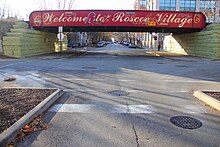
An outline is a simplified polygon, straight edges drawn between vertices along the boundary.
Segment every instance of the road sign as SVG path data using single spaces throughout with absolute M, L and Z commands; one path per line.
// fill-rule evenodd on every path
M 64 38 L 64 34 L 63 33 L 59 33 L 58 32 L 57 37 L 59 41 L 63 41 Z
M 156 26 L 157 25 L 155 21 L 149 21 L 148 24 L 148 26 Z
M 61 26 L 58 27 L 58 32 L 61 33 L 63 32 L 63 27 Z

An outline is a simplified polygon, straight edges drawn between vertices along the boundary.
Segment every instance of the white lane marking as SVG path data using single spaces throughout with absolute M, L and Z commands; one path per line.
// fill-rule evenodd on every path
M 140 93 L 145 91 L 135 90 L 125 90 L 126 92 L 131 93 Z
M 99 106 L 92 104 L 57 104 L 53 106 L 48 110 L 51 112 L 58 112 L 81 113 L 90 113 L 94 112 L 91 110 L 98 110 L 99 108 Z M 153 107 L 154 106 L 148 105 L 119 105 L 106 110 L 109 113 L 133 113 L 131 114 L 138 113 L 154 113 L 155 111 Z
M 96 89 L 98 90 L 84 89 L 63 89 L 64 91 L 71 92 L 105 92 L 105 90 L 100 90 Z M 148 91 L 135 90 L 131 90 L 121 89 L 129 93 L 143 93 Z M 187 91 L 183 90 L 181 91 L 165 91 L 163 92 L 172 93 L 187 93 L 191 91 Z
M 149 105 L 130 105 L 128 106 L 130 113 L 154 113 L 155 110 L 154 110 L 153 106 Z
M 124 79 L 120 80 L 117 81 L 121 82 L 135 82 L 137 80 L 131 80 Z
M 146 91 L 140 90 L 135 90 L 123 88 L 121 90 L 131 93 L 139 93 L 144 92 Z
M 183 110 L 183 112 L 190 113 L 194 114 L 194 113 L 198 114 L 199 113 L 206 113 L 207 111 L 202 107 L 198 105 L 187 105 L 180 108 L 184 109 Z
M 64 89 L 62 90 L 69 92 L 67 91 L 72 92 L 99 92 L 97 91 L 101 92 L 105 92 L 105 90 L 100 90 L 96 89 L 98 90 L 84 89 Z M 145 91 L 135 90 L 123 90 L 129 93 L 140 93 Z
M 79 78 L 70 78 L 72 77 L 66 78 L 62 78 L 56 77 L 58 78 L 54 77 L 49 78 L 51 77 L 44 77 L 43 79 L 47 80 L 51 80 L 55 79 L 64 80 L 79 81 L 109 81 L 109 79 L 93 79 Z M 123 79 L 121 80 L 117 80 L 120 82 L 133 82 L 137 80 L 131 80 Z
M 149 105 L 127 105 L 129 106 L 124 105 L 120 105 L 114 108 L 113 109 L 111 112 L 112 113 L 133 113 L 131 114 L 138 113 L 145 113 L 149 114 L 150 113 L 154 113 L 154 109 L 153 106 Z
M 139 114 L 143 114 L 141 113 L 148 114 L 155 113 L 158 111 L 154 106 L 150 105 L 117 105 L 112 107 L 112 108 L 104 110 L 99 108 L 103 108 L 99 106 L 94 104 L 55 104 L 57 105 L 53 105 L 49 110 L 49 112 L 57 112 L 76 113 L 97 113 L 97 110 L 103 111 L 103 113 L 120 113 Z M 196 105 L 184 105 L 186 106 L 181 106 L 177 108 L 172 108 L 171 106 L 171 110 L 177 111 L 183 113 L 194 114 L 198 114 L 207 113 L 206 109 L 200 106 Z
M 175 83 L 217 83 L 219 82 L 212 81 L 198 80 L 187 80 L 183 81 L 173 80 L 162 80 L 162 82 Z
M 55 105 L 48 110 L 51 112 L 79 112 L 83 113 L 88 112 L 93 108 L 91 107 L 95 107 L 95 105 L 89 104 L 57 104 Z

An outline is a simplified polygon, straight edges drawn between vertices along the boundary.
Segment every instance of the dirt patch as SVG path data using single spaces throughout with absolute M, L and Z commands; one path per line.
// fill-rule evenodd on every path
M 206 94 L 209 96 L 210 96 L 220 101 L 220 92 L 203 92 Z
M 37 105 L 54 92 L 56 91 L 53 89 L 18 89 L 14 88 L 12 89 L 0 89 L 0 134 L 6 129 L 8 128 L 21 118 L 23 116 L 31 110 Z

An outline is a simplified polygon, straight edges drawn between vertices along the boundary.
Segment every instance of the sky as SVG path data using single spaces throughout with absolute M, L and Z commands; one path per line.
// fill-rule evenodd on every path
M 73 9 L 103 9 L 124 10 L 133 9 L 134 0 L 75 0 L 73 7 Z M 13 11 L 13 13 L 19 14 L 21 18 L 27 19 L 29 14 L 33 11 L 35 10 L 39 10 L 39 5 L 37 1 L 38 0 L 6 0 L 9 7 L 9 9 Z M 50 6 L 54 9 L 56 9 L 56 6 Z M 45 0 L 51 2 L 52 0 Z M 53 0 L 54 1 L 56 2 L 56 0 Z

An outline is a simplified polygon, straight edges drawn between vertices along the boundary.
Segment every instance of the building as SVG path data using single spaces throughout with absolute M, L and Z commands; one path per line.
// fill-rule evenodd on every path
M 215 22 L 220 23 L 220 0 L 136 0 L 134 4 L 134 8 L 137 10 L 153 10 L 172 11 L 189 11 L 202 12 L 205 14 L 207 23 L 211 23 Z M 145 33 L 144 36 L 142 32 L 142 35 L 144 39 L 143 43 L 146 47 L 151 48 L 156 48 L 159 43 L 162 44 L 163 44 L 164 39 L 167 34 L 158 33 L 154 32 L 156 33 Z M 139 32 L 137 36 L 141 34 Z
M 146 10 L 155 10 L 174 11 L 189 11 L 202 12 L 206 15 L 207 21 L 208 22 L 220 22 L 220 0 L 146 0 Z
M 130 33 L 131 37 L 130 35 L 132 42 L 133 40 L 133 43 L 140 47 L 144 46 L 145 47 L 148 45 L 146 41 L 147 39 L 146 40 L 146 35 L 147 33 L 140 32 L 138 33 Z M 135 0 L 134 7 L 135 10 L 146 10 L 146 5 L 147 7 L 148 0 Z
M 134 4 L 134 9 L 137 10 L 146 10 L 147 0 L 136 0 Z

